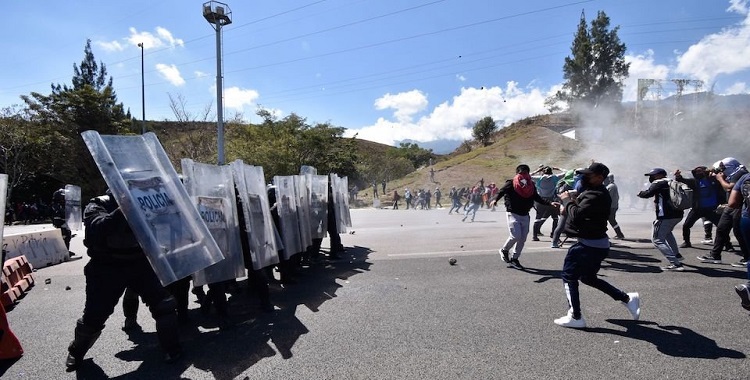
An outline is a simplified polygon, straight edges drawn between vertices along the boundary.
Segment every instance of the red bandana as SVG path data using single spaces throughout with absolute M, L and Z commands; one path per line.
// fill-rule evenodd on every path
M 535 190 L 531 176 L 527 173 L 518 173 L 513 179 L 513 186 L 515 191 L 523 198 L 529 198 L 533 196 L 535 192 Z

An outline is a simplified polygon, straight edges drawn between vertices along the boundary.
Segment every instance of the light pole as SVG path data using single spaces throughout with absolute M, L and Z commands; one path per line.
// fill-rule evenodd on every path
M 142 104 L 142 134 L 146 134 L 145 119 L 145 93 L 144 70 L 144 46 L 142 42 L 136 45 L 141 48 L 141 70 Z
M 227 4 L 215 1 L 210 1 L 203 4 L 203 16 L 212 25 L 216 32 L 217 68 L 216 84 L 217 92 L 217 131 L 218 153 L 218 165 L 224 165 L 224 139 L 223 116 L 223 92 L 222 85 L 223 79 L 222 75 L 221 52 L 221 28 L 226 25 L 231 24 L 231 11 Z

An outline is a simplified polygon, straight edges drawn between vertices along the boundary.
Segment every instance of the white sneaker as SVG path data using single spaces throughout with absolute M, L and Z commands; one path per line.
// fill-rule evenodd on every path
M 630 301 L 626 303 L 624 301 L 623 303 L 628 309 L 632 316 L 634 320 L 639 320 L 640 314 L 640 298 L 639 293 L 633 292 L 635 293 L 627 293 L 630 299 Z
M 700 243 L 709 245 L 713 244 L 713 239 L 705 239 L 700 241 L 702 242 Z
M 568 315 L 555 319 L 554 322 L 557 325 L 570 328 L 582 329 L 586 327 L 586 323 L 582 315 L 580 319 L 574 319 L 569 311 Z

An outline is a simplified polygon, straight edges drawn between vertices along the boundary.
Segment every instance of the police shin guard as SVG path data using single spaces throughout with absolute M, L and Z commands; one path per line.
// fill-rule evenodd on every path
M 86 353 L 93 345 L 99 337 L 104 326 L 99 329 L 84 325 L 80 319 L 77 323 L 74 334 L 74 339 L 70 344 L 68 348 L 69 354 L 66 360 L 66 368 L 67 372 L 71 372 L 77 370 L 81 364 Z
M 182 352 L 179 337 L 179 330 L 176 310 L 177 302 L 171 295 L 161 301 L 157 304 L 151 307 L 151 312 L 155 321 L 157 336 L 161 346 L 165 353 L 165 361 L 170 363 L 176 361 L 180 357 Z

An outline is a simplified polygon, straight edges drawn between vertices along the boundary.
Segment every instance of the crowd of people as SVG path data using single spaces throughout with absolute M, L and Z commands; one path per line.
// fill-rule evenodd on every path
M 561 248 L 561 235 L 570 240 L 561 275 L 568 306 L 567 313 L 553 322 L 561 327 L 586 328 L 579 292 L 579 282 L 598 289 L 624 305 L 635 320 L 640 316 L 640 293 L 623 291 L 598 276 L 602 261 L 608 256 L 611 247 L 608 225 L 614 230 L 613 240 L 626 238 L 616 220 L 620 195 L 613 175 L 605 164 L 593 161 L 589 166 L 572 170 L 542 164 L 534 172 L 525 164 L 516 166 L 515 175 L 501 186 L 491 183 L 485 187 L 483 178 L 470 188 L 451 188 L 449 214 L 458 213 L 473 221 L 480 206 L 496 211 L 497 204 L 503 199 L 509 234 L 498 251 L 502 260 L 514 269 L 525 270 L 520 260 L 529 233 L 536 242 L 543 234 L 541 230 L 547 219 L 552 219 L 551 234 L 552 248 Z M 110 193 L 91 200 L 83 213 L 86 232 L 85 244 L 91 259 L 86 267 L 86 303 L 82 317 L 78 320 L 66 363 L 68 371 L 76 370 L 95 341 L 124 293 L 123 308 L 126 317 L 125 330 L 139 327 L 135 317 L 140 298 L 147 304 L 156 323 L 157 335 L 168 361 L 178 360 L 181 352 L 177 324 L 190 322 L 186 315 L 190 277 L 162 286 L 116 201 Z M 692 178 L 686 178 L 680 170 L 673 171 L 671 180 L 665 168 L 653 168 L 644 173 L 650 185 L 636 194 L 641 199 L 653 198 L 655 217 L 651 239 L 654 246 L 665 258 L 666 263 L 661 269 L 666 272 L 684 272 L 680 248 L 690 248 L 690 228 L 701 218 L 704 222 L 704 243 L 713 245 L 710 254 L 697 257 L 701 262 L 712 264 L 722 263 L 722 252 L 735 250 L 729 239 L 733 231 L 743 258 L 731 265 L 748 269 L 748 282 L 735 287 L 743 308 L 750 310 L 750 267 L 747 243 L 750 238 L 750 174 L 738 160 L 728 157 L 709 167 L 699 166 L 691 170 Z M 277 266 L 281 283 L 295 283 L 294 274 L 303 263 L 324 259 L 335 260 L 344 249 L 337 231 L 333 198 L 329 184 L 326 225 L 332 247 L 325 257 L 321 252 L 321 238 L 316 239 L 301 251 L 286 255 Z M 215 307 L 220 318 L 227 315 L 226 293 L 231 291 L 234 281 L 208 285 L 208 295 L 201 286 L 191 288 L 204 309 Z M 273 268 L 253 269 L 248 254 L 244 253 L 249 282 L 257 290 L 263 310 L 272 311 L 273 306 L 268 296 L 268 283 L 274 279 Z M 441 191 L 439 187 L 434 191 L 418 189 L 414 195 L 407 187 L 403 195 L 407 209 L 430 209 L 433 197 L 436 207 L 440 207 Z M 691 192 L 691 204 L 687 207 L 676 204 L 674 198 L 674 182 L 684 183 Z M 683 219 L 685 210 L 689 210 L 683 224 L 682 245 L 678 245 L 673 230 Z M 275 186 L 268 189 L 269 209 L 278 211 Z M 402 196 L 393 190 L 393 208 L 397 209 Z M 283 232 L 276 211 L 273 222 L 279 232 Z M 536 218 L 531 218 L 532 208 Z
M 579 281 L 602 291 L 624 304 L 636 320 L 640 314 L 640 295 L 635 292 L 625 293 L 596 276 L 601 264 L 609 252 L 610 242 L 607 226 L 612 228 L 612 240 L 625 239 L 625 235 L 617 221 L 617 213 L 620 208 L 621 193 L 614 176 L 605 164 L 592 161 L 591 166 L 568 170 L 549 165 L 541 165 L 534 171 L 524 164 L 518 166 L 514 177 L 501 186 L 492 183 L 485 187 L 483 178 L 473 186 L 460 188 L 452 187 L 448 195 L 452 204 L 447 213 L 463 215 L 462 221 L 474 221 L 478 209 L 484 206 L 495 212 L 497 203 L 503 198 L 509 234 L 499 250 L 502 260 L 511 267 L 524 270 L 519 260 L 530 232 L 533 240 L 539 242 L 546 219 L 552 219 L 550 248 L 561 248 L 564 241 L 571 240 L 563 267 L 562 277 L 569 306 L 569 313 L 553 322 L 564 327 L 582 328 L 586 325 L 581 313 L 578 286 Z M 747 169 L 735 158 L 727 157 L 709 166 L 697 166 L 690 171 L 691 177 L 684 176 L 681 170 L 675 170 L 671 175 L 663 168 L 652 168 L 642 174 L 648 179 L 637 191 L 627 191 L 623 195 L 641 200 L 631 198 L 629 207 L 644 210 L 649 199 L 653 201 L 654 218 L 651 241 L 667 262 L 660 268 L 665 272 L 684 272 L 680 248 L 691 248 L 690 231 L 696 222 L 702 220 L 704 233 L 701 243 L 711 245 L 710 253 L 696 258 L 704 263 L 719 264 L 723 263 L 722 252 L 739 253 L 741 258 L 730 265 L 748 269 L 748 283 L 735 286 L 743 308 L 750 310 L 750 273 L 748 243 L 750 236 L 750 176 Z M 683 183 L 689 190 L 689 204 L 677 205 L 673 194 L 680 185 L 675 183 Z M 407 187 L 404 197 L 407 209 L 414 209 L 413 197 Z M 673 231 L 682 221 L 682 244 L 678 244 Z M 429 209 L 429 201 L 425 202 L 418 195 L 416 208 Z M 394 190 L 392 208 L 397 209 L 401 196 Z M 735 239 L 740 252 L 731 242 L 731 234 Z M 531 219 L 532 208 L 535 212 L 535 219 Z

